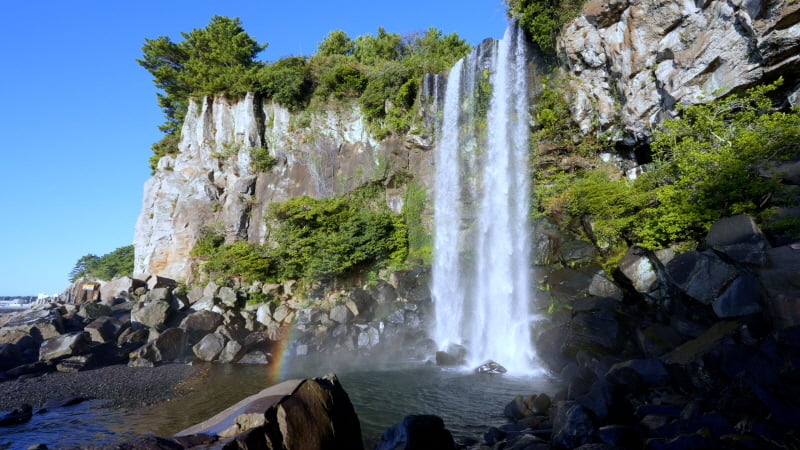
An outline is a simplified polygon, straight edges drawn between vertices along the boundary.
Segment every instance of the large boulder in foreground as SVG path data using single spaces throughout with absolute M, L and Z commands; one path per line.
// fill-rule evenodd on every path
M 387 429 L 383 434 L 380 441 L 374 449 L 379 450 L 414 450 L 437 449 L 442 450 L 455 449 L 454 441 L 450 432 L 446 429 L 443 421 L 440 417 L 433 415 L 409 415 L 404 418 L 402 422 Z
M 221 439 L 220 446 L 229 449 L 260 448 L 279 448 L 289 450 L 312 449 L 363 449 L 359 420 L 347 395 L 334 374 L 319 378 L 289 380 L 268 388 L 235 404 L 206 421 L 178 433 L 174 437 L 181 442 L 199 436 Z

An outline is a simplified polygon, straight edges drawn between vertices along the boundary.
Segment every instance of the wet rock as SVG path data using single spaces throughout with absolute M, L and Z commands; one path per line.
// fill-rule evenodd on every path
M 265 365 L 269 364 L 269 359 L 268 355 L 264 352 L 259 350 L 255 350 L 247 353 L 242 356 L 236 363 L 243 364 L 258 364 Z
M 466 363 L 465 359 L 467 354 L 467 349 L 460 345 L 454 344 L 450 344 L 446 351 L 437 351 L 435 355 L 436 364 L 442 366 L 451 366 L 462 365 Z
M 662 356 L 661 359 L 665 364 L 688 364 L 699 359 L 717 347 L 721 341 L 741 326 L 737 321 L 722 321 L 717 323 L 710 328 L 702 335 L 695 339 L 688 341 L 672 351 Z
M 800 272 L 800 245 L 788 245 L 767 250 L 767 262 L 764 268 L 760 269 L 758 273 L 759 279 L 767 293 L 766 300 L 767 308 L 778 329 L 785 329 L 800 325 L 800 277 L 796 275 Z
M 603 351 L 612 354 L 620 352 L 624 346 L 625 338 L 624 330 L 620 322 L 617 312 L 612 309 L 603 309 L 575 315 L 568 325 L 568 332 L 562 350 L 565 355 L 573 358 L 580 350 Z
M 621 425 L 612 425 L 608 426 L 600 427 L 597 432 L 598 438 L 604 443 L 619 448 L 627 449 L 640 448 L 642 447 L 642 437 L 632 427 Z
M 639 380 L 648 385 L 663 385 L 670 381 L 670 375 L 662 361 L 655 359 L 640 359 L 636 360 L 630 360 L 613 365 L 606 376 L 607 379 L 618 385 L 624 386 L 630 377 L 624 373 L 629 372 L 635 373 Z
M 619 269 L 631 283 L 636 292 L 647 293 L 657 290 L 659 284 L 659 280 L 656 268 L 650 259 L 647 250 L 639 247 L 634 246 L 630 248 L 626 254 L 619 262 Z
M 623 300 L 623 291 L 619 286 L 605 277 L 601 272 L 593 276 L 590 284 L 588 290 L 589 295 L 597 297 L 608 298 L 613 298 L 619 300 Z
M 22 355 L 16 345 L 12 344 L 0 344 L 0 371 L 6 370 L 10 368 L 15 367 L 22 364 Z
M 553 424 L 553 432 L 552 443 L 557 446 L 568 448 L 574 448 L 593 442 L 593 436 L 596 430 L 595 426 L 589 413 L 579 404 L 573 401 L 563 401 L 557 403 Z
M 744 215 L 738 215 L 721 219 L 714 223 L 709 230 L 705 239 L 707 245 L 715 250 L 725 254 L 733 260 L 740 263 L 760 266 L 765 263 L 765 251 L 771 247 L 763 233 L 756 224 L 754 218 Z
M 517 395 L 514 399 L 505 406 L 504 411 L 504 416 L 514 421 L 518 421 L 524 418 L 535 415 L 532 409 L 532 401 L 533 397 L 525 397 L 521 395 Z
M 229 340 L 225 345 L 218 357 L 218 362 L 223 363 L 232 363 L 237 361 L 242 354 L 243 346 L 235 340 Z
M 31 405 L 27 404 L 24 404 L 1 417 L 0 418 L 0 426 L 9 426 L 21 424 L 26 422 L 30 420 L 33 414 Z
M 416 267 L 410 270 L 393 272 L 390 276 L 389 283 L 393 286 L 398 297 L 414 303 L 425 302 L 431 300 L 430 287 L 430 272 L 429 268 L 421 267 Z
M 92 353 L 88 355 L 83 355 L 71 356 L 59 361 L 56 367 L 56 371 L 63 372 L 72 373 L 84 370 L 90 369 L 96 366 L 96 359 Z
M 131 311 L 131 322 L 135 325 L 144 326 L 149 328 L 153 328 L 160 331 L 164 329 L 170 310 L 170 304 L 164 301 L 151 302 L 137 303 Z
M 674 349 L 685 341 L 676 330 L 666 325 L 662 324 L 654 324 L 642 329 L 638 329 L 636 333 L 637 342 L 642 352 L 649 358 L 657 358 Z
M 387 429 L 383 434 L 380 441 L 374 450 L 411 450 L 436 449 L 446 450 L 455 448 L 455 444 L 451 433 L 446 429 L 443 421 L 440 417 L 433 415 L 410 415 L 405 417 L 401 423 Z
M 493 361 L 489 360 L 479 366 L 474 371 L 478 373 L 489 374 L 502 374 L 507 372 L 507 369 L 501 365 Z
M 42 343 L 40 348 L 39 357 L 39 361 L 49 361 L 60 358 L 87 353 L 90 349 L 91 340 L 88 332 L 74 332 L 58 336 L 47 340 Z

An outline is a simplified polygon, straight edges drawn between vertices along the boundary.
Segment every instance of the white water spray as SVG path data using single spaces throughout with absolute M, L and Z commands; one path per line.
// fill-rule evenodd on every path
M 502 41 L 496 42 L 492 48 L 482 45 L 453 67 L 447 81 L 441 135 L 436 155 L 435 204 L 435 246 L 432 289 L 436 312 L 435 340 L 442 350 L 455 343 L 466 347 L 468 364 L 473 368 L 491 358 L 514 374 L 535 371 L 531 340 L 530 225 L 528 218 L 530 199 L 528 177 L 528 112 L 526 72 L 527 54 L 523 35 L 516 26 L 510 26 Z M 487 86 L 491 86 L 491 98 L 487 113 L 485 109 Z

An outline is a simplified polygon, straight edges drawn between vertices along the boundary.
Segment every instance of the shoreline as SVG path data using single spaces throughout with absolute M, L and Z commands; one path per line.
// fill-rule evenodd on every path
M 49 400 L 73 397 L 80 397 L 105 401 L 107 406 L 133 408 L 147 406 L 181 396 L 181 390 L 190 380 L 203 376 L 203 366 L 172 363 L 151 368 L 141 367 L 130 367 L 126 365 L 114 365 L 73 373 L 49 372 L 37 377 L 12 380 L 0 382 L 0 412 L 8 412 L 26 403 L 30 404 L 34 409 L 39 408 Z

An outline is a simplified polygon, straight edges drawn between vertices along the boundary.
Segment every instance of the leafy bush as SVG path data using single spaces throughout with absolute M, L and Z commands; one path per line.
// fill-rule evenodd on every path
M 317 56 L 348 55 L 352 55 L 355 49 L 355 43 L 343 30 L 333 30 L 318 44 L 317 51 Z
M 110 280 L 119 277 L 132 275 L 134 264 L 134 249 L 133 245 L 118 248 L 111 252 L 100 257 L 93 254 L 89 254 L 85 255 L 78 260 L 69 274 L 70 281 L 73 282 L 82 278 L 91 278 L 103 280 Z
M 330 95 L 338 99 L 359 97 L 364 90 L 367 81 L 355 58 L 351 56 L 334 55 L 332 56 L 316 56 L 311 58 L 309 62 L 318 82 L 315 93 L 319 97 L 325 101 Z
M 250 165 L 251 169 L 257 172 L 268 172 L 276 165 L 277 161 L 269 152 L 268 148 L 262 147 L 252 147 L 249 151 L 251 160 Z
M 248 280 L 266 280 L 274 270 L 268 249 L 260 245 L 249 243 L 245 241 L 241 241 L 219 246 L 208 257 L 205 263 L 205 268 L 213 276 L 222 278 L 235 277 L 241 277 Z
M 297 56 L 282 59 L 269 66 L 264 67 L 258 74 L 258 87 L 254 89 L 293 111 L 301 110 L 306 106 L 312 90 L 312 82 L 307 75 L 306 58 Z
M 723 217 L 736 214 L 749 214 L 756 217 L 768 216 L 784 188 L 779 181 L 779 174 L 768 174 L 760 170 L 767 162 L 789 157 L 797 153 L 797 143 L 800 139 L 800 113 L 775 111 L 767 94 L 777 88 L 781 80 L 773 84 L 750 89 L 744 96 L 734 95 L 701 105 L 680 107 L 680 118 L 666 120 L 653 136 L 652 147 L 655 161 L 648 170 L 633 182 L 622 178 L 615 179 L 600 167 L 561 176 L 560 183 L 553 183 L 543 196 L 542 205 L 566 205 L 570 213 L 589 217 L 598 236 L 611 242 L 622 239 L 648 247 L 664 246 L 677 241 L 699 239 L 713 222 Z
M 521 27 L 528 33 L 531 38 L 540 48 L 544 53 L 553 53 L 555 49 L 555 39 L 561 27 L 570 20 L 578 16 L 584 1 L 580 0 L 506 0 L 509 16 L 518 19 Z

